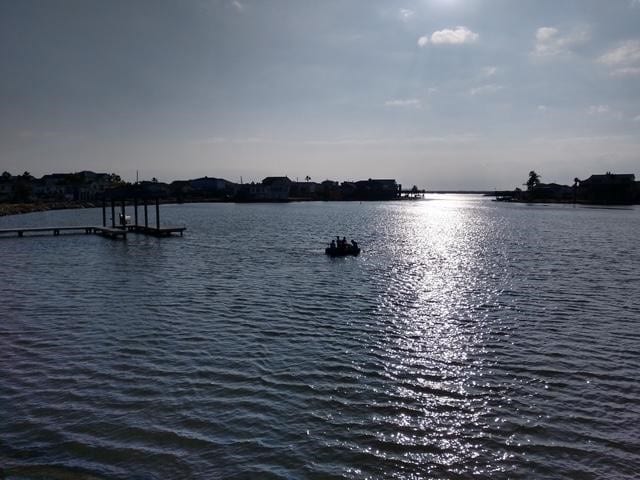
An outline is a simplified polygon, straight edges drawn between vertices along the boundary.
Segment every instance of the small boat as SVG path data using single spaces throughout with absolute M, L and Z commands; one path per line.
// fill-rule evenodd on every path
M 334 257 L 355 256 L 359 255 L 361 250 L 358 245 L 354 242 L 350 244 L 346 243 L 337 245 L 333 241 L 330 246 L 325 249 L 325 254 Z

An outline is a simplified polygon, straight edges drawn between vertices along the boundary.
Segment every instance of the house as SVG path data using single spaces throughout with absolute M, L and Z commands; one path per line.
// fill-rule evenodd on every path
M 322 181 L 319 188 L 320 192 L 320 198 L 323 200 L 342 200 L 343 196 L 342 191 L 340 187 L 339 182 L 326 179 L 328 180 Z
M 532 190 L 528 192 L 529 196 L 529 200 L 536 200 L 564 202 L 572 202 L 575 198 L 575 191 L 573 187 L 566 185 L 562 185 L 555 183 L 544 184 L 540 183 L 533 188 Z
M 73 175 L 76 177 L 80 177 L 78 183 L 73 190 L 75 200 L 86 201 L 91 201 L 97 199 L 106 189 L 111 187 L 113 183 L 111 175 L 106 173 L 97 173 L 90 171 L 83 171 Z
M 611 204 L 631 204 L 637 199 L 637 188 L 634 174 L 615 174 L 608 172 L 604 174 L 592 175 L 587 179 L 578 182 L 578 186 L 577 195 L 580 200 L 588 203 Z
M 238 186 L 235 196 L 236 200 L 242 202 L 269 202 L 288 201 L 292 182 L 288 177 L 267 177 L 260 183 L 242 184 Z
M 396 183 L 395 179 L 369 179 L 355 182 L 356 189 L 353 195 L 353 199 L 358 200 L 392 200 L 400 197 L 401 187 Z
M 38 180 L 34 182 L 33 191 L 34 196 L 42 200 L 73 200 L 73 191 L 68 181 L 68 177 L 72 174 L 60 173 L 46 174 Z
M 0 201 L 5 202 L 9 201 L 13 198 L 14 190 L 14 183 L 15 177 L 13 177 L 7 173 L 0 176 Z
M 153 181 L 141 181 L 136 185 L 137 191 L 141 193 L 142 196 L 151 197 L 156 197 L 163 198 L 169 195 L 171 191 L 171 189 L 169 185 L 163 182 Z
M 74 173 L 57 173 L 45 175 L 41 178 L 33 182 L 33 196 L 41 200 L 58 201 L 62 200 L 89 201 L 97 199 L 105 189 L 112 187 L 112 175 L 105 173 L 97 173 L 90 171 L 82 171 Z
M 308 199 L 314 199 L 320 196 L 321 190 L 321 185 L 316 182 L 306 181 L 308 182 L 292 182 L 290 187 L 290 191 L 289 195 L 293 198 Z
M 285 177 L 266 177 L 261 182 L 263 186 L 268 187 L 265 192 L 269 200 L 279 201 L 288 200 L 292 182 L 288 177 L 284 176 Z
M 189 183 L 191 187 L 194 191 L 206 193 L 218 193 L 224 191 L 228 182 L 226 180 L 217 178 L 210 178 L 205 176 L 201 178 L 190 180 Z

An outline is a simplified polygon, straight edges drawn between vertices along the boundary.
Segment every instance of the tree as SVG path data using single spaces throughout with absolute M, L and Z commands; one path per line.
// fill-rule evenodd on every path
M 311 180 L 311 177 L 307 175 L 305 178 L 305 181 L 308 182 Z
M 109 179 L 110 183 L 114 184 L 118 184 L 122 183 L 122 180 L 120 176 L 114 173 L 112 173 L 109 175 Z
M 526 185 L 528 190 L 530 191 L 540 184 L 540 176 L 533 170 L 529 172 L 529 177 L 527 181 L 524 185 Z
M 2 178 L 6 180 L 10 179 L 12 175 L 7 171 L 4 171 L 2 174 Z

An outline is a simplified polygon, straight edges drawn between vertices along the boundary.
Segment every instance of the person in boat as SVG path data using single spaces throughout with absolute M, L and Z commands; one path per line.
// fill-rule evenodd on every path
M 358 249 L 358 245 L 356 241 L 352 239 L 351 241 L 351 245 L 354 250 L 357 250 Z
M 335 250 L 336 248 L 336 244 L 334 240 L 332 240 L 329 246 L 329 247 L 331 250 Z

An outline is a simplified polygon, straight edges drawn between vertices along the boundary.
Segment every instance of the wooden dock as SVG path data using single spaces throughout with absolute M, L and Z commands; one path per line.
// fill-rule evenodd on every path
M 126 231 L 122 229 L 115 229 L 107 227 L 97 226 L 82 226 L 62 226 L 40 227 L 18 227 L 6 229 L 0 229 L 0 235 L 8 235 L 17 234 L 18 237 L 22 237 L 26 234 L 32 233 L 36 234 L 43 233 L 50 233 L 57 237 L 62 232 L 76 233 L 97 234 L 112 238 L 126 238 Z
M 130 224 L 126 226 L 127 231 L 131 232 L 138 233 L 160 237 L 169 236 L 175 233 L 183 237 L 183 233 L 187 228 L 183 226 L 172 226 L 152 227 L 141 225 L 130 225 Z
M 134 233 L 148 235 L 158 237 L 167 237 L 176 234 L 182 236 L 187 227 L 181 226 L 163 226 L 159 228 L 140 225 L 127 225 L 123 227 L 91 226 L 62 226 L 40 227 L 19 227 L 4 229 L 0 229 L 0 236 L 5 236 L 16 235 L 21 238 L 27 234 L 51 234 L 57 237 L 61 232 L 74 233 L 96 234 L 113 239 L 126 239 L 128 233 Z
M 119 238 L 126 239 L 127 232 L 123 229 L 113 228 L 101 226 L 93 227 L 94 233 L 110 238 L 115 239 Z
M 52 233 L 55 237 L 63 232 L 76 233 L 95 234 L 114 239 L 126 239 L 128 233 L 142 234 L 158 237 L 168 237 L 178 233 L 181 237 L 186 229 L 186 226 L 161 226 L 160 219 L 160 206 L 159 197 L 155 196 L 155 226 L 149 226 L 148 199 L 145 195 L 141 198 L 144 215 L 144 224 L 139 224 L 138 207 L 138 191 L 136 186 L 132 188 L 116 189 L 106 193 L 103 197 L 102 212 L 102 225 L 59 226 L 41 227 L 19 227 L 0 229 L 0 236 L 15 235 L 22 237 L 30 233 L 35 234 Z M 130 217 L 126 215 L 126 201 L 131 195 L 133 199 L 134 217 L 134 223 L 129 223 Z M 111 225 L 107 226 L 107 197 L 111 202 Z M 116 223 L 116 198 L 120 204 L 119 221 Z
M 95 234 L 114 239 L 126 239 L 128 233 L 134 233 L 148 235 L 158 237 L 167 237 L 176 234 L 182 236 L 187 227 L 181 226 L 163 226 L 159 228 L 139 225 L 126 225 L 126 227 L 84 226 L 62 226 L 40 227 L 18 227 L 6 229 L 0 229 L 0 236 L 16 235 L 21 238 L 27 234 L 44 234 L 49 233 L 57 237 L 61 232 L 76 233 Z

